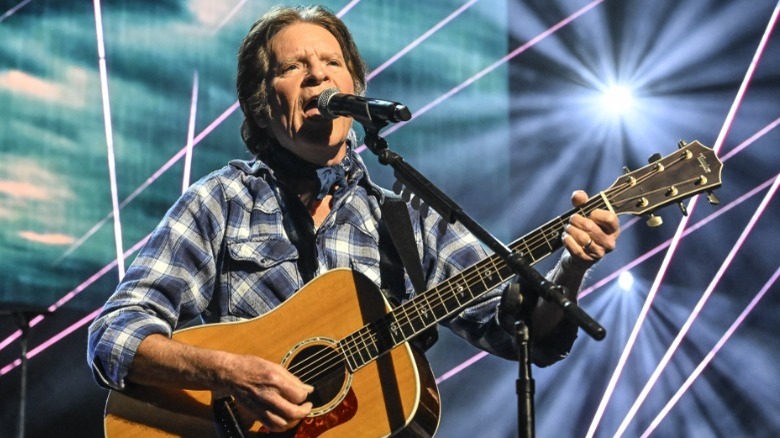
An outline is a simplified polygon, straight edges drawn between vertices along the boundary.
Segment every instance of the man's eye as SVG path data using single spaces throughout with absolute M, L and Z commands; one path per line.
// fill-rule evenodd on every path
M 296 70 L 298 67 L 298 65 L 296 64 L 290 64 L 283 66 L 281 70 L 283 73 Z

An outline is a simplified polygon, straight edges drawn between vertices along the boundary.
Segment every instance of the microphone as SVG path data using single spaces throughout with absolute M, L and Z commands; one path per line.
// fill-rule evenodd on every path
M 395 123 L 411 119 L 411 113 L 405 105 L 395 102 L 370 98 L 348 94 L 344 94 L 337 88 L 329 88 L 321 93 L 317 101 L 317 108 L 322 116 L 329 119 L 334 119 L 340 116 L 351 117 L 361 122 L 371 122 L 378 121 Z

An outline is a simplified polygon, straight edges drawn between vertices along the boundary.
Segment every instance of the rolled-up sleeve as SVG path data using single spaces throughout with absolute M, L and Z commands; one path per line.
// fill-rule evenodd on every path
M 192 186 L 167 213 L 144 246 L 113 294 L 109 298 L 98 316 L 89 327 L 87 357 L 97 383 L 107 388 L 122 390 L 125 386 L 125 380 L 138 347 L 143 339 L 151 334 L 170 336 L 176 327 L 196 317 L 205 310 L 213 293 L 216 268 L 215 255 L 219 245 L 216 237 L 221 235 L 224 223 L 225 197 L 220 185 L 214 178 Z

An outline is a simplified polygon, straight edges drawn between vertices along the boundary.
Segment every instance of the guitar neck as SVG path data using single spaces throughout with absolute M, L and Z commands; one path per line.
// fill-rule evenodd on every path
M 340 341 L 340 347 L 351 370 L 355 371 L 400 344 L 408 341 L 427 329 L 456 313 L 489 291 L 513 277 L 514 273 L 502 258 L 497 255 L 492 255 L 397 307 L 383 317 L 365 326 Z M 609 208 L 605 195 L 601 194 L 590 199 L 583 205 L 564 214 L 511 243 L 508 248 L 520 255 L 528 264 L 535 264 L 562 247 L 562 243 L 560 237 L 571 216 L 577 213 L 586 216 L 596 208 Z
M 687 144 L 681 142 L 677 151 L 664 157 L 655 158 L 650 164 L 619 177 L 613 185 L 590 199 L 584 204 L 547 223 L 509 245 L 510 249 L 518 254 L 529 264 L 535 264 L 560 248 L 562 244 L 560 237 L 571 216 L 577 213 L 587 217 L 594 209 L 606 209 L 616 214 L 647 214 L 698 193 L 708 190 L 710 203 L 717 204 L 717 198 L 710 192 L 721 185 L 722 163 L 712 150 L 695 141 Z M 348 366 L 354 371 L 444 319 L 451 316 L 489 291 L 512 277 L 514 273 L 499 256 L 493 255 L 464 270 L 458 274 L 396 308 L 379 319 L 363 327 L 338 343 Z

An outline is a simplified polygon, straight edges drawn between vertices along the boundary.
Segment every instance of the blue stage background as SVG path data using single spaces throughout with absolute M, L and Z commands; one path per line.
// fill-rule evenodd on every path
M 404 102 L 415 114 L 411 122 L 386 130 L 389 144 L 499 238 L 507 243 L 568 210 L 570 193 L 579 187 L 593 194 L 610 186 L 625 167 L 640 168 L 653 153 L 671 154 L 680 139 L 717 147 L 725 162 L 719 208 L 699 199 L 686 228 L 694 231 L 680 241 L 645 318 L 643 308 L 668 252 L 662 245 L 672 238 L 682 217 L 675 206 L 661 212 L 665 226 L 651 230 L 640 221 L 624 216 L 619 248 L 590 272 L 581 306 L 607 327 L 608 339 L 597 343 L 581 333 L 570 358 L 549 368 L 535 369 L 538 436 L 613 436 L 700 299 L 711 289 L 712 293 L 655 386 L 625 428 L 625 436 L 640 436 L 701 363 L 701 373 L 658 425 L 656 436 L 778 436 L 780 404 L 778 318 L 778 210 L 772 186 L 780 170 L 780 42 L 773 21 L 779 4 L 769 0 L 529 0 L 323 1 L 347 22 L 372 72 L 367 95 Z M 236 49 L 254 20 L 277 1 L 203 0 L 59 2 L 51 0 L 0 0 L 0 293 L 0 431 L 9 437 L 18 427 L 21 372 L 18 311 L 48 313 L 31 321 L 26 435 L 100 436 L 105 392 L 93 384 L 85 361 L 86 327 L 145 238 L 186 185 L 233 159 L 249 157 L 238 135 L 241 118 L 234 91 Z M 486 356 L 443 330 L 429 357 L 440 384 L 443 406 L 439 437 L 516 437 L 515 363 Z M 362 154 L 376 182 L 393 185 L 393 173 L 367 151 Z M 604 103 L 605 94 L 617 84 L 633 93 L 633 104 L 618 112 L 625 99 Z M 626 360 L 621 358 L 637 321 L 644 321 Z M 551 268 L 551 259 L 538 265 L 543 272 Z M 115 221 L 112 195 L 119 208 Z

